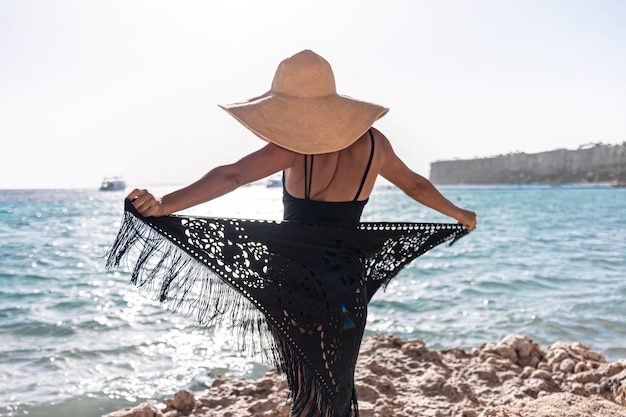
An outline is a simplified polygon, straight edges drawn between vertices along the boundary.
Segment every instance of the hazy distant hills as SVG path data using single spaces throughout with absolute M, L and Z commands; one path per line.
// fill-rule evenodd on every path
M 597 144 L 582 146 L 577 150 L 560 149 L 534 154 L 516 153 L 485 158 L 466 160 L 438 161 L 431 164 L 430 178 L 433 183 L 442 185 L 463 184 L 560 184 L 583 183 L 609 183 L 615 181 L 626 182 L 626 141 L 620 145 L 611 145 Z

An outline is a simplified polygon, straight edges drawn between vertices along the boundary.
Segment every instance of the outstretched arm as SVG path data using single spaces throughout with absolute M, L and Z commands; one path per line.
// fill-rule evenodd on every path
M 472 211 L 466 210 L 458 207 L 443 196 L 431 182 L 426 178 L 416 173 L 407 167 L 405 163 L 397 156 L 388 140 L 379 132 L 383 139 L 382 141 L 383 161 L 381 167 L 380 174 L 385 178 L 398 187 L 409 196 L 418 202 L 443 214 L 455 219 L 470 231 L 474 230 L 476 226 L 476 213 Z
M 144 189 L 135 189 L 128 194 L 127 198 L 132 201 L 136 209 L 144 216 L 164 216 L 214 199 L 230 192 L 243 185 L 259 180 L 289 167 L 294 163 L 297 154 L 293 152 L 270 143 L 259 150 L 248 155 L 233 164 L 219 166 L 211 170 L 200 179 L 189 185 L 159 198 Z

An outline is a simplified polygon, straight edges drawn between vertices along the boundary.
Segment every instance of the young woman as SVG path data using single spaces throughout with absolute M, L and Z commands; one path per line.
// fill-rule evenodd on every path
M 333 72 L 327 61 L 308 49 L 280 62 L 269 92 L 247 101 L 221 107 L 268 144 L 234 163 L 217 167 L 195 182 L 160 198 L 143 189 L 134 189 L 127 197 L 127 222 L 136 222 L 134 227 L 123 227 L 109 258 L 109 265 L 117 265 L 132 244 L 143 244 L 143 254 L 138 260 L 132 278 L 140 285 L 157 285 L 161 301 L 173 297 L 179 306 L 186 299 L 201 323 L 214 326 L 227 315 L 254 344 L 267 340 L 266 348 L 287 377 L 293 401 L 292 416 L 346 417 L 359 415 L 353 374 L 367 316 L 367 303 L 378 289 L 396 275 L 404 265 L 441 242 L 460 236 L 476 228 L 476 214 L 452 204 L 425 178 L 409 169 L 396 154 L 387 138 L 371 125 L 389 111 L 384 107 L 337 94 Z M 171 214 L 224 195 L 238 187 L 283 171 L 284 222 L 259 222 L 230 219 L 189 218 Z M 458 224 L 361 223 L 359 218 L 380 174 L 416 201 L 455 219 Z M 147 258 L 158 256 L 163 276 L 149 271 Z M 156 251 L 157 246 L 171 242 L 183 255 Z M 202 277 L 190 272 L 188 261 L 188 257 L 201 265 Z M 137 228 L 137 219 L 151 227 L 152 232 Z M 157 237 L 145 238 L 145 234 L 157 231 Z M 192 287 L 199 289 L 193 299 Z

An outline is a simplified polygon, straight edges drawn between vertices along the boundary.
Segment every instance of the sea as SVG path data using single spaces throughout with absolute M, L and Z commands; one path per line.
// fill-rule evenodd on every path
M 130 285 L 128 268 L 105 270 L 105 255 L 118 231 L 123 212 L 124 192 L 102 192 L 97 189 L 0 190 L 0 416 L 93 417 L 148 401 L 156 405 L 183 388 L 201 394 L 217 375 L 258 378 L 269 368 L 262 361 L 239 352 L 223 336 L 210 336 L 191 320 L 168 311 Z M 411 263 L 370 304 L 366 335 L 379 332 L 424 340 L 430 349 L 458 347 L 469 350 L 512 334 L 528 335 L 545 349 L 554 342 L 579 342 L 605 354 L 608 361 L 626 360 L 626 189 L 600 185 L 522 186 L 440 186 L 441 192 L 455 204 L 478 212 L 478 228 L 451 246 L 442 244 Z M 187 210 L 187 214 L 226 217 L 281 219 L 281 189 L 258 184 L 238 189 L 227 196 Z M 362 221 L 447 222 L 454 221 L 416 203 L 395 189 L 383 185 L 376 188 L 364 212 Z M 151 189 L 158 194 L 173 190 L 176 186 L 162 185 Z

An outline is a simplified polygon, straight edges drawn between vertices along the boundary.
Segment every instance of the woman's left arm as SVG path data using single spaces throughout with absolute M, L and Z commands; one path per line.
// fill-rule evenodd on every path
M 180 189 L 165 195 L 161 198 L 156 197 L 146 190 L 135 189 L 127 196 L 133 203 L 136 209 L 144 216 L 164 216 L 211 200 L 226 194 L 241 186 L 261 179 L 292 166 L 296 159 L 297 154 L 273 144 L 269 143 L 261 149 L 246 156 L 232 164 L 219 166 L 211 170 L 198 180 Z

